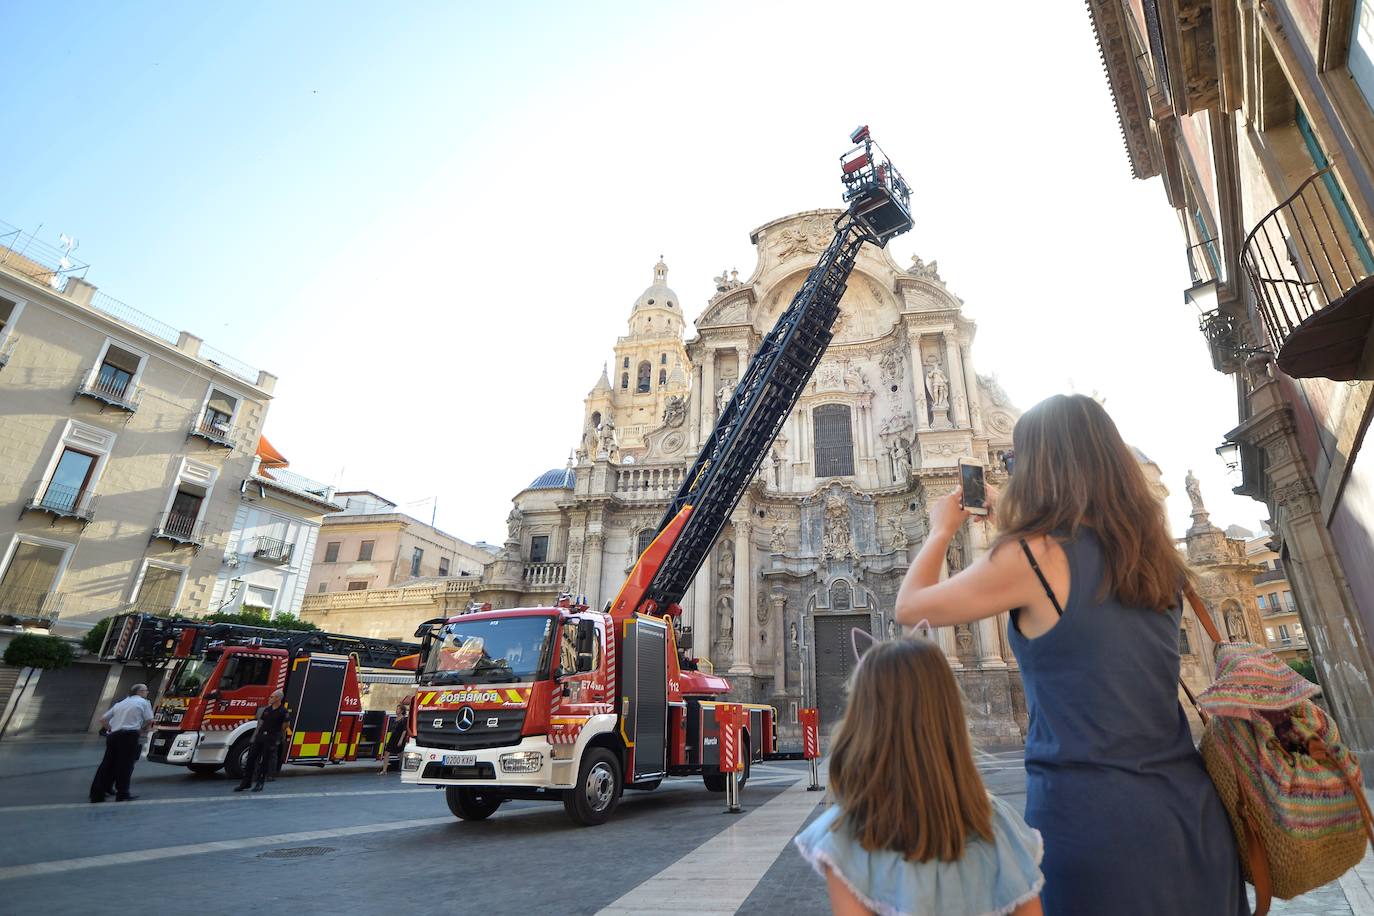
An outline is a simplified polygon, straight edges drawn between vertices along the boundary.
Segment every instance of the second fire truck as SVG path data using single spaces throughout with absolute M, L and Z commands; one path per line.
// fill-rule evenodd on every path
M 451 812 L 467 821 L 488 818 L 506 799 L 560 799 L 575 823 L 600 824 L 612 815 L 624 789 L 652 789 L 669 776 L 700 776 L 709 790 L 724 790 L 716 710 L 731 688 L 727 680 L 697 669 L 687 653 L 679 603 L 817 366 L 829 342 L 847 280 L 863 244 L 880 246 L 912 226 L 908 187 L 864 127 L 850 136 L 856 146 L 840 159 L 847 211 L 836 220 L 834 237 L 792 301 L 760 345 L 663 518 L 654 540 L 639 558 L 615 600 L 602 612 L 570 597 L 553 607 L 477 611 L 427 622 L 419 629 L 418 690 L 401 775 L 405 783 L 444 787 Z M 749 703 L 742 736 L 746 765 L 776 751 L 773 708 Z

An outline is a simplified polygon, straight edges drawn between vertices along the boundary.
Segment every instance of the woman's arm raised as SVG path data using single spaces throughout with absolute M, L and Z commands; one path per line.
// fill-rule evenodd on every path
M 938 578 L 951 539 L 970 514 L 961 507 L 961 492 L 957 490 L 935 502 L 930 511 L 930 530 L 920 551 L 909 568 L 896 599 L 894 617 L 899 624 L 910 626 L 925 620 L 933 627 L 947 626 L 979 620 L 1024 605 L 1034 598 L 1035 593 L 1024 560 L 1018 564 L 1015 550 L 1003 548 L 981 557 L 966 569 L 943 581 Z

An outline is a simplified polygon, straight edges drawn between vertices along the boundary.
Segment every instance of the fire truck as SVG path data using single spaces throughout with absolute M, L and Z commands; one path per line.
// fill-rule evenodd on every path
M 283 689 L 292 737 L 285 745 L 282 762 L 317 766 L 379 756 L 384 751 L 388 711 L 364 709 L 359 669 L 390 668 L 396 660 L 416 653 L 417 644 L 311 631 L 292 631 L 128 613 L 113 618 L 101 651 L 102 659 L 169 668 L 154 711 L 154 728 L 147 757 L 150 761 L 187 767 L 196 774 L 211 774 L 223 767 L 230 776 L 243 777 L 257 709 L 266 704 L 271 692 Z
M 834 236 L 791 303 L 762 342 L 661 521 L 655 538 L 640 556 L 616 598 L 601 612 L 570 596 L 549 607 L 476 611 L 426 622 L 416 631 L 422 650 L 405 664 L 417 667 L 417 696 L 402 765 L 403 782 L 444 787 L 451 813 L 467 821 L 488 818 L 506 799 L 560 799 L 574 823 L 600 825 L 612 815 L 624 789 L 653 790 L 665 777 L 700 776 L 709 790 L 724 791 L 716 710 L 731 689 L 728 681 L 704 670 L 689 656 L 690 634 L 681 627 L 681 599 L 821 359 L 858 253 L 866 242 L 880 247 L 912 226 L 908 186 L 864 126 L 850 136 L 854 146 L 839 160 L 847 210 L 834 223 Z M 747 780 L 748 764 L 775 752 L 775 709 L 748 703 L 742 738 L 746 769 L 729 777 Z

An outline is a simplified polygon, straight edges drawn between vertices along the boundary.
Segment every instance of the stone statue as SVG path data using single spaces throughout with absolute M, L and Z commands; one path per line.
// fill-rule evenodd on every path
M 798 636 L 797 625 L 795 621 L 794 621 L 789 624 L 789 635 L 790 643 L 794 648 L 798 646 Z
M 892 444 L 891 449 L 894 477 L 894 482 L 905 482 L 910 475 L 911 463 L 908 447 L 905 439 L 897 439 Z
M 782 469 L 784 464 L 784 460 L 783 456 L 780 452 L 775 450 L 771 457 L 771 461 L 773 469 L 774 483 L 775 488 L 781 489 L 782 485 Z
M 889 524 L 892 531 L 891 544 L 890 549 L 894 551 L 905 549 L 909 544 L 909 539 L 899 518 L 894 517 L 889 520 Z
M 733 393 L 735 385 L 734 380 L 728 380 L 721 385 L 716 394 L 716 404 L 718 414 L 724 410 L 730 399 Z
M 1189 469 L 1185 478 L 1185 490 L 1190 500 L 1193 514 L 1205 511 L 1200 488 L 1200 482 L 1193 474 L 1192 470 Z
M 663 416 L 663 424 L 672 427 L 677 427 L 681 426 L 686 417 L 687 411 L 685 398 L 674 395 L 667 399 Z
M 523 515 L 518 506 L 513 506 L 511 511 L 507 518 L 508 532 L 507 543 L 519 543 L 519 533 L 522 525 Z
M 958 651 L 961 656 L 971 654 L 973 646 L 973 634 L 970 624 L 960 624 L 956 626 L 956 643 L 958 647 Z
M 933 280 L 932 281 L 943 284 L 938 272 L 938 262 L 933 260 L 927 265 L 920 256 L 914 254 L 912 260 L 912 265 L 908 269 L 908 273 L 919 278 Z
M 825 520 L 821 554 L 823 559 L 839 559 L 858 556 L 853 544 L 850 528 L 850 515 L 847 502 L 839 496 L 832 494 L 826 499 Z
M 734 544 L 733 540 L 723 540 L 720 545 L 717 565 L 719 578 L 722 583 L 729 583 L 733 581 L 735 567 Z
M 787 530 L 786 526 L 782 524 L 777 524 L 772 530 L 772 536 L 770 548 L 772 553 L 783 553 L 786 548 L 786 542 Z
M 615 428 L 613 422 L 608 418 L 604 420 L 600 430 L 600 447 L 602 451 L 608 454 L 614 451 L 617 446 L 615 434 Z
M 728 596 L 722 596 L 719 600 L 720 619 L 718 631 L 721 638 L 730 638 L 732 634 L 733 622 L 733 604 L 732 599 Z
M 964 569 L 965 555 L 962 534 L 957 534 L 952 538 L 947 551 L 946 558 L 950 578 Z
M 895 639 L 897 635 L 895 621 L 890 618 L 888 619 L 886 628 L 887 634 L 887 639 L 890 640 Z
M 938 359 L 932 356 L 927 361 L 926 381 L 932 404 L 937 407 L 948 407 L 948 378 L 942 369 Z

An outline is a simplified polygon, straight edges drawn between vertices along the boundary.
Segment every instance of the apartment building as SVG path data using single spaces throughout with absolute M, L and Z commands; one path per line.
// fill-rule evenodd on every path
M 388 589 L 414 579 L 477 576 L 495 557 L 494 553 L 464 541 L 399 511 L 396 504 L 369 491 L 351 491 L 335 493 L 334 500 L 343 506 L 343 510 L 325 517 L 319 537 L 324 546 L 311 569 L 308 590 L 311 595 L 339 592 Z
M 276 379 L 101 292 L 84 279 L 85 268 L 65 253 L 0 223 L 0 626 L 46 628 L 59 635 L 77 635 L 119 609 L 208 611 L 241 495 L 240 483 L 253 475 L 256 448 Z
M 1310 658 L 1309 646 L 1295 597 L 1281 555 L 1274 550 L 1272 533 L 1264 532 L 1247 540 L 1247 551 L 1250 562 L 1263 568 L 1253 580 L 1267 646 L 1280 657 L 1288 661 Z

